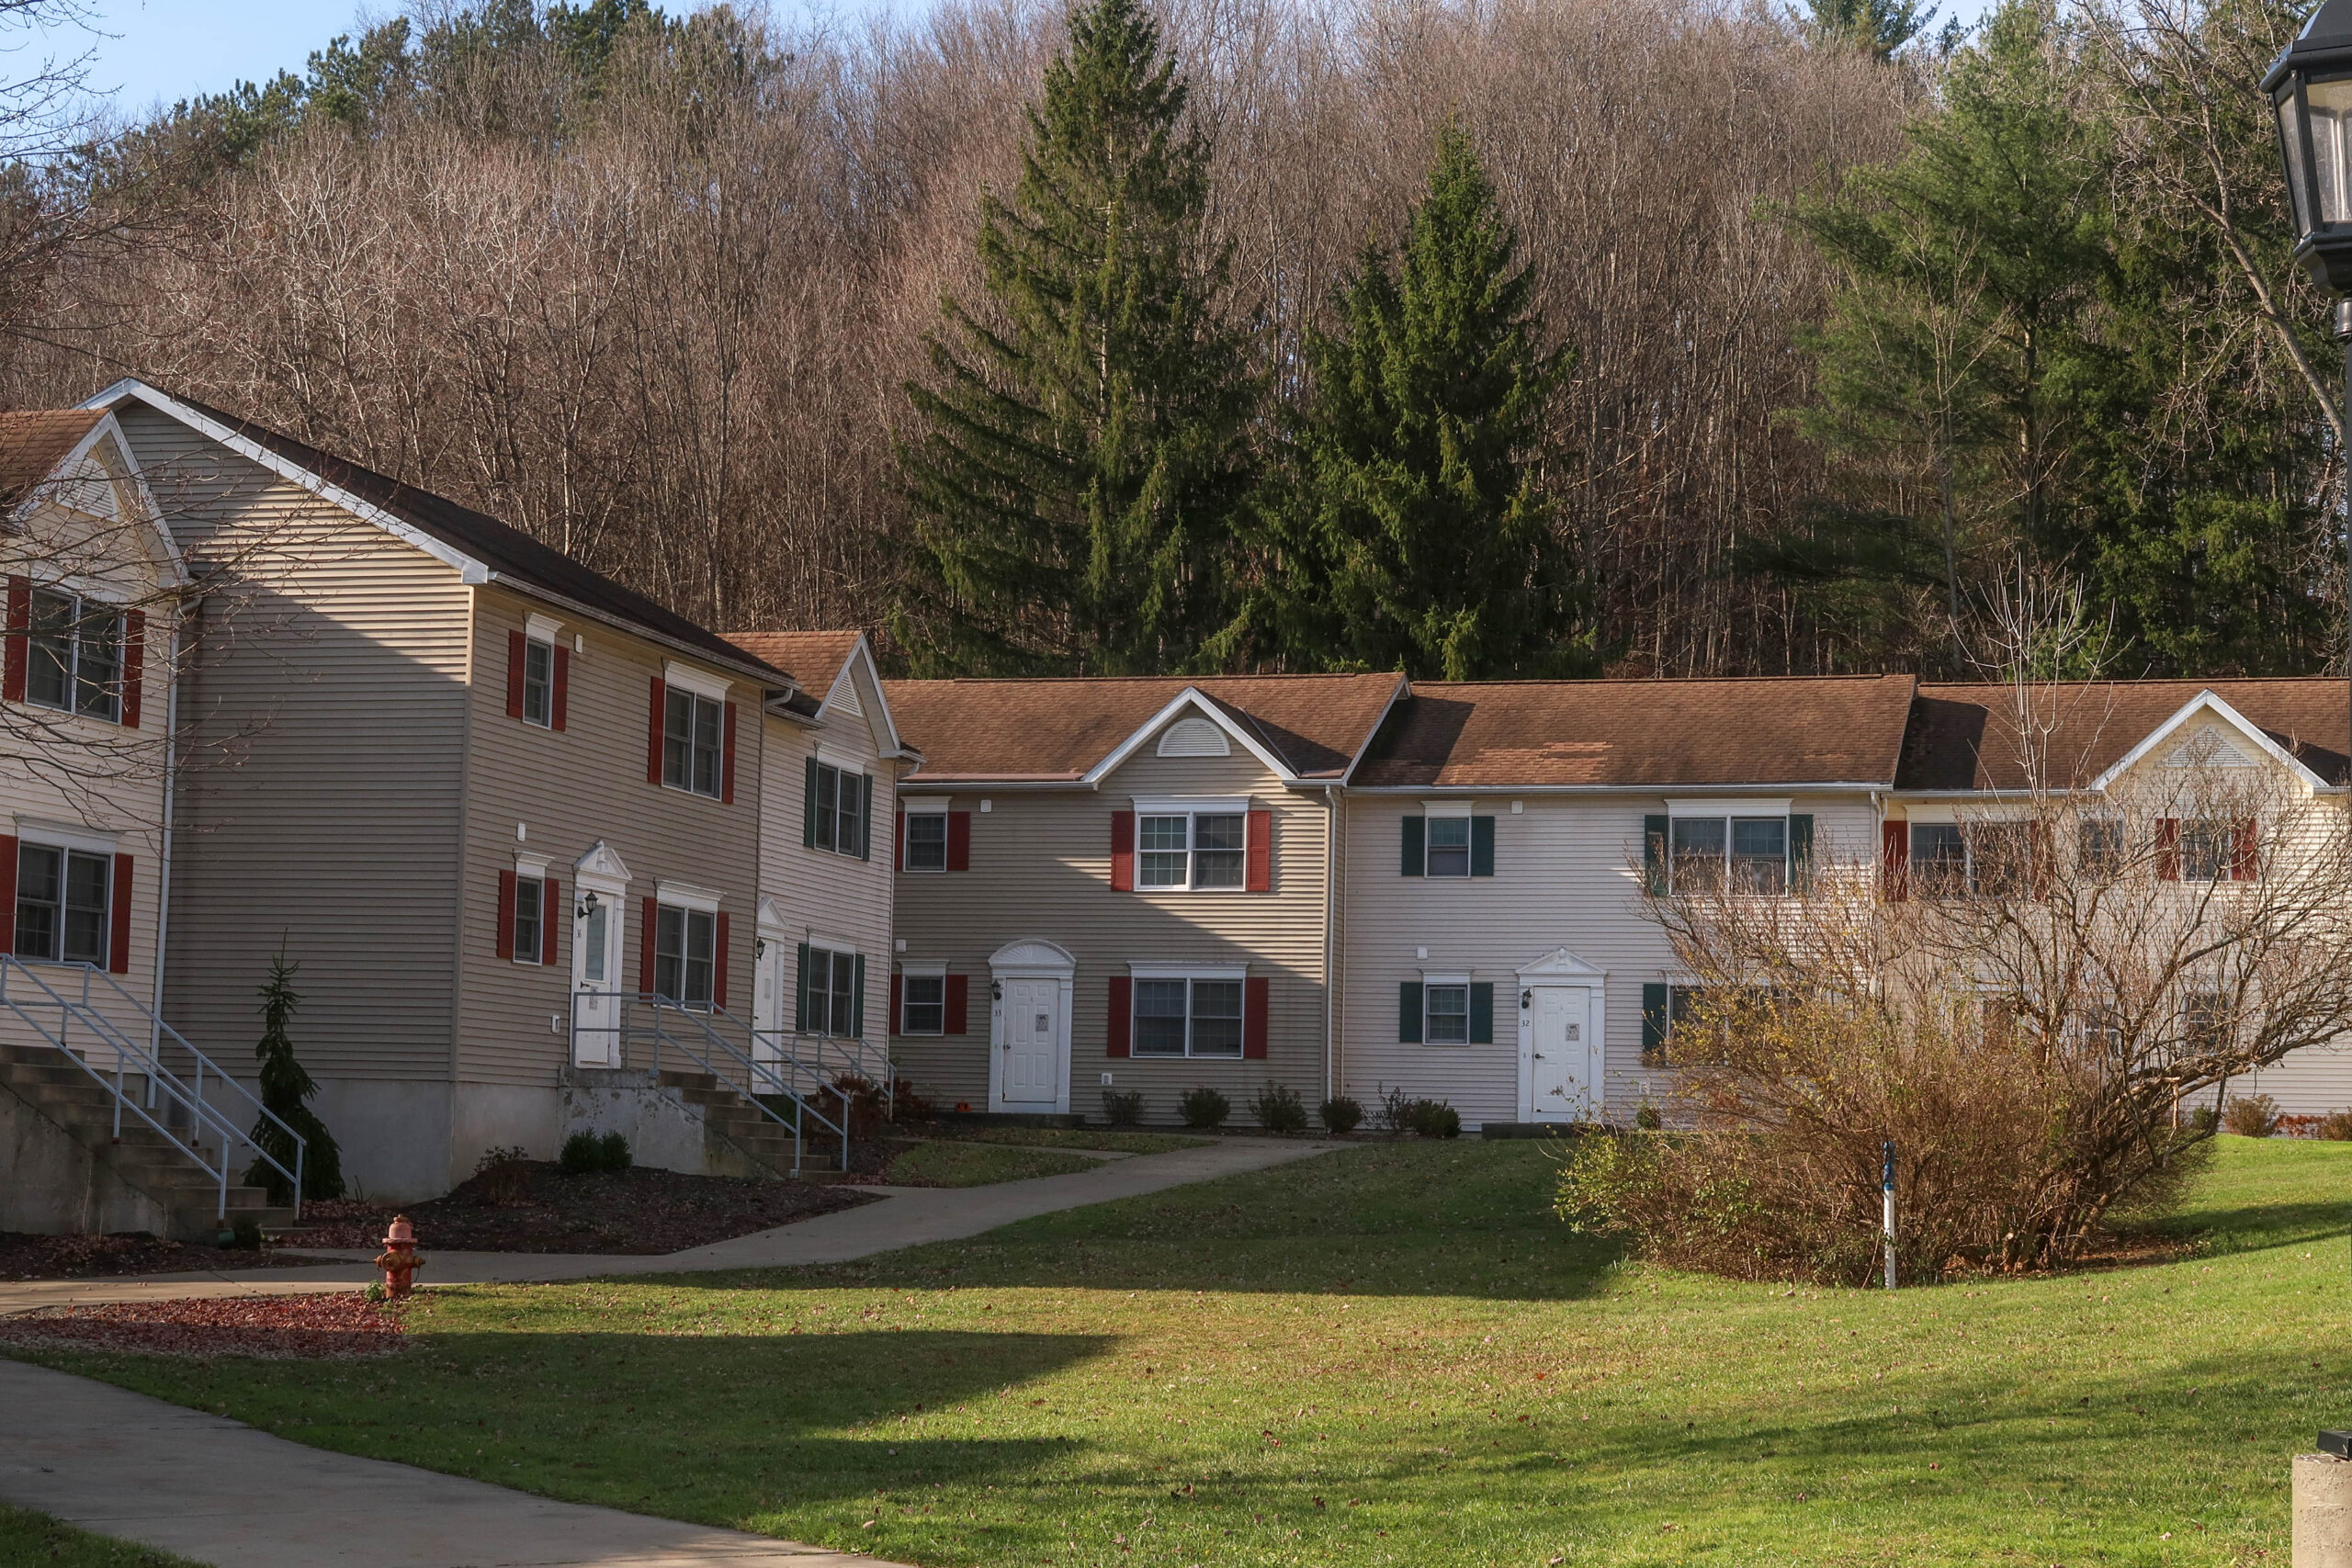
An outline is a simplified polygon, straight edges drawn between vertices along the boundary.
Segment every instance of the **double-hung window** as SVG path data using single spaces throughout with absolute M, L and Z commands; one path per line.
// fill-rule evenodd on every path
M 1465 978 L 1459 981 L 1433 979 L 1424 982 L 1424 1042 L 1432 1044 L 1457 1044 L 1470 1043 L 1470 982 Z
M 1214 976 L 1137 976 L 1134 981 L 1132 1054 L 1137 1056 L 1238 1058 L 1243 1055 L 1243 978 Z
M 2178 845 L 2179 872 L 2183 880 L 2204 882 L 2227 881 L 2232 875 L 2234 863 L 2235 830 L 2230 822 L 2207 818 L 2188 818 L 2180 823 Z
M 806 1033 L 847 1038 L 856 1037 L 860 1032 L 858 982 L 862 965 L 857 953 L 810 944 L 804 948 L 800 1028 Z
M 1692 1047 L 1689 1034 L 1710 1009 L 1706 989 L 1701 987 L 1666 983 L 1654 983 L 1644 986 L 1642 1059 L 1645 1066 L 1662 1066 L 1673 1060 L 1704 1055 L 1703 1049 Z
M 1790 820 L 1785 814 L 1770 815 L 1676 816 L 1671 820 L 1671 872 L 1675 892 L 1729 891 L 1776 896 L 1786 892 L 1790 885 Z
M 911 872 L 944 872 L 948 866 L 949 816 L 944 802 L 934 808 L 908 807 L 905 818 L 905 869 Z
M 107 966 L 112 856 L 58 846 L 25 842 L 19 845 L 14 952 L 17 956 L 55 962 L 89 964 L 102 968 Z
M 1427 842 L 1427 875 L 1432 877 L 1468 877 L 1471 868 L 1471 818 L 1465 814 L 1457 816 L 1431 816 L 1426 818 Z
M 1136 813 L 1136 886 L 1145 890 L 1241 890 L 1246 884 L 1247 803 L 1219 803 L 1182 808 L 1138 803 Z
M 720 700 L 672 684 L 665 693 L 662 783 L 668 786 L 715 798 L 722 794 L 724 705 Z
M 534 637 L 526 637 L 522 645 L 521 696 L 522 716 L 525 722 L 544 728 L 553 728 L 554 649 L 551 641 Z
M 924 974 L 909 972 L 901 975 L 900 1033 L 911 1035 L 938 1035 L 944 1033 L 946 977 L 944 973 Z
M 1911 881 L 1923 896 L 1930 897 L 2001 897 L 2019 896 L 2031 890 L 2036 875 L 2035 824 L 2029 821 L 1979 820 L 1963 823 L 1913 822 L 1908 829 Z M 2086 853 L 2091 841 L 2086 830 Z M 2105 824 L 2085 824 L 2086 829 Z
M 844 855 L 862 856 L 865 852 L 865 834 L 867 781 L 861 773 L 820 761 L 814 763 L 809 776 L 812 792 L 810 809 L 811 840 L 815 848 Z M 942 840 L 944 866 L 944 830 Z
M 658 906 L 655 923 L 655 992 L 662 997 L 689 1007 L 708 1008 L 715 998 L 717 915 L 709 911 L 665 904 Z
M 550 912 L 546 908 L 546 881 L 538 876 L 518 875 L 515 879 L 515 894 L 512 932 L 514 959 L 519 963 L 540 964 L 544 955 L 546 923 Z
M 2079 822 L 2077 831 L 2077 852 L 2079 867 L 2086 874 L 2098 877 L 2109 877 L 2119 874 L 2124 868 L 2128 854 L 2125 824 L 2118 818 L 2087 818 Z
M 39 588 L 31 592 L 26 672 L 26 695 L 32 703 L 110 722 L 120 720 L 124 617 L 117 608 L 68 592 Z

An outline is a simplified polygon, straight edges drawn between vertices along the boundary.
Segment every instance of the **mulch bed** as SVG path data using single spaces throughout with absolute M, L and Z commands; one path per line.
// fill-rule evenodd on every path
M 113 1303 L 45 1308 L 0 1319 L 0 1344 L 26 1348 L 120 1351 L 206 1357 L 226 1355 L 269 1359 L 335 1359 L 390 1355 L 401 1348 L 403 1332 L 398 1305 L 369 1303 L 362 1292 Z
M 566 1175 L 553 1163 L 534 1161 L 474 1178 L 439 1200 L 396 1207 L 369 1201 L 315 1201 L 306 1205 L 298 1245 L 310 1247 L 378 1247 L 394 1213 L 407 1214 L 414 1226 L 420 1250 L 429 1258 L 435 1250 L 629 1255 L 659 1255 L 746 1235 L 876 1200 L 841 1187 L 694 1175 L 638 1168 L 622 1172 Z
M 189 1271 L 242 1271 L 258 1268 L 317 1265 L 345 1260 L 308 1257 L 297 1251 L 266 1247 L 261 1250 L 233 1249 L 170 1241 L 142 1231 L 105 1235 L 58 1235 L 0 1232 L 0 1280 L 122 1276 Z

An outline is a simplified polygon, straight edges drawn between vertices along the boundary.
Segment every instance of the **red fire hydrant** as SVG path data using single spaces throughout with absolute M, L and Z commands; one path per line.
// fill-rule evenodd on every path
M 375 1259 L 376 1266 L 382 1269 L 388 1298 L 395 1300 L 405 1298 L 413 1291 L 413 1277 L 425 1261 L 416 1250 L 413 1225 L 405 1215 L 395 1215 L 383 1242 L 386 1250 Z

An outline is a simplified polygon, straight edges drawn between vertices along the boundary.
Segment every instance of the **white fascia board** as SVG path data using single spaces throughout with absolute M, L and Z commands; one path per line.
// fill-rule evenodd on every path
M 136 398 L 245 458 L 341 508 L 458 570 L 463 582 L 473 586 L 489 582 L 492 574 L 487 565 L 227 427 L 136 378 L 125 378 L 86 400 L 83 407 L 112 409 L 121 401 Z
M 2090 784 L 2089 791 L 2103 792 L 2132 767 L 2148 757 L 2165 739 L 2180 729 L 2199 712 L 2211 713 L 2235 729 L 2262 752 L 2289 770 L 2304 785 L 2314 790 L 2327 788 L 2326 783 L 2210 689 L 2205 689 L 2185 705 Z
M 865 718 L 870 728 L 875 728 L 877 717 L 879 733 L 874 735 L 878 755 L 887 759 L 915 755 L 904 744 L 897 729 L 894 717 L 889 709 L 878 669 L 866 638 L 861 631 L 842 666 L 843 672 L 862 664 L 865 670 L 877 713 Z M 826 699 L 819 707 L 819 717 L 822 719 L 830 706 L 830 685 Z
M 1082 774 L 1078 782 L 1093 786 L 1119 766 L 1152 735 L 1189 705 L 1217 725 L 1286 784 L 1298 782 L 1299 776 L 1291 767 L 1236 723 L 1199 688 L 1188 685 L 1098 763 Z
M 1355 773 L 1398 702 L 1411 694 L 1408 677 L 1400 673 L 1380 714 L 1367 731 L 1336 783 L 1344 786 L 1352 786 Z
M 153 497 L 134 451 L 110 409 L 52 471 L 51 475 L 87 457 L 101 441 L 109 441 L 123 465 L 134 496 L 134 503 L 147 529 L 160 544 L 168 578 L 176 586 L 186 585 L 189 579 L 186 560 Z M 27 506 L 39 498 L 28 498 Z
M 1531 796 L 1613 796 L 1659 797 L 1668 791 L 1688 791 L 1691 786 L 1682 784 L 1631 783 L 1591 784 L 1527 784 L 1454 785 L 1430 784 L 1347 786 L 1351 792 L 1372 795 L 1407 795 L 1426 798 L 1457 795 L 1493 797 Z M 1889 787 L 1884 782 L 1848 781 L 1761 784 L 1705 786 L 1709 797 L 1745 798 L 1758 796 L 1774 799 L 1798 795 L 1803 795 L 1885 793 Z

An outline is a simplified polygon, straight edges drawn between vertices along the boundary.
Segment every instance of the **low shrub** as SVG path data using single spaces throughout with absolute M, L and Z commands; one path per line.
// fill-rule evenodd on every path
M 628 1170 L 633 1163 L 633 1156 L 626 1136 L 616 1130 L 601 1135 L 583 1130 L 568 1136 L 560 1155 L 559 1165 L 564 1174 L 572 1176 Z
M 1417 1103 L 1402 1088 L 1385 1089 L 1381 1097 L 1375 1122 L 1380 1130 L 1393 1136 L 1400 1136 L 1411 1130 L 1411 1118 L 1413 1108 Z
M 1326 1100 L 1319 1109 L 1319 1117 L 1327 1131 L 1335 1135 L 1343 1135 L 1351 1132 L 1363 1122 L 1364 1112 L 1361 1104 L 1352 1098 L 1341 1096 Z
M 922 1122 L 934 1119 L 935 1108 L 916 1091 L 910 1079 L 896 1078 L 886 1094 L 884 1086 L 858 1074 L 843 1073 L 837 1076 L 832 1086 L 842 1100 L 819 1104 L 816 1109 L 830 1119 L 834 1113 L 834 1105 L 846 1102 L 852 1140 L 862 1141 L 877 1135 L 883 1127 L 893 1122 Z
M 1662 1116 L 1657 1106 L 1645 1100 L 1636 1110 L 1634 1125 L 1638 1129 L 1645 1131 L 1657 1131 L 1662 1129 Z
M 1285 1134 L 1304 1131 L 1308 1123 L 1307 1112 L 1297 1093 L 1286 1085 L 1269 1084 L 1261 1087 L 1252 1103 L 1252 1112 L 1260 1126 L 1266 1131 Z
M 2329 1113 L 2320 1119 L 2314 1134 L 2319 1138 L 2329 1141 L 2352 1141 L 2352 1110 L 2340 1110 Z
M 626 1135 L 616 1130 L 605 1133 L 599 1141 L 599 1150 L 601 1168 L 604 1171 L 616 1173 L 628 1170 L 633 1166 L 633 1154 Z
M 1182 1118 L 1185 1126 L 1202 1130 L 1214 1130 L 1221 1126 L 1229 1115 L 1231 1107 L 1227 1098 L 1214 1089 L 1204 1086 L 1188 1091 L 1179 1103 Z
M 503 1204 L 514 1202 L 524 1196 L 527 1187 L 529 1156 L 522 1146 L 495 1146 L 484 1151 L 478 1160 L 473 1175 L 478 1195 L 489 1202 Z
M 1446 1101 L 1422 1099 L 1411 1102 L 1408 1116 L 1408 1125 L 1417 1137 L 1455 1139 L 1462 1132 L 1459 1113 Z
M 2261 1093 L 2252 1096 L 2233 1096 L 2227 1101 L 2222 1113 L 2221 1122 L 2222 1130 L 2237 1135 L 2258 1138 L 2268 1138 L 2278 1131 L 2280 1115 L 2279 1107 L 2272 1097 Z
M 2199 1106 L 2192 1111 L 2189 1120 L 2190 1130 L 2197 1134 L 2209 1136 L 2220 1129 L 2220 1114 L 2212 1106 Z
M 1114 1127 L 1138 1126 L 1142 1120 L 1143 1095 L 1140 1089 L 1122 1092 L 1105 1089 L 1102 1096 L 1106 1121 Z

